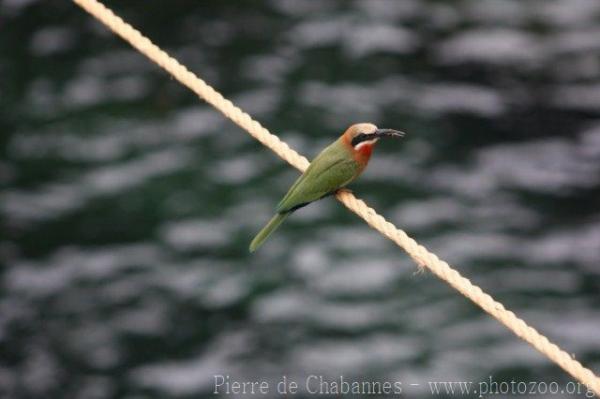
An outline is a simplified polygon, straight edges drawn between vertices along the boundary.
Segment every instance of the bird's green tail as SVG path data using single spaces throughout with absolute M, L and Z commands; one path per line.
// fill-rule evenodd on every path
M 249 247 L 249 251 L 252 252 L 256 251 L 270 235 L 274 231 L 278 228 L 281 223 L 285 220 L 289 213 L 276 213 L 271 219 L 255 237 L 252 241 Z

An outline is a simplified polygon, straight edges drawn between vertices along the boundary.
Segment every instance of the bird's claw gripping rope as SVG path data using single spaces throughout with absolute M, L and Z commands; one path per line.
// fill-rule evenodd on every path
M 426 267 L 443 280 L 499 321 L 519 337 L 530 344 L 598 395 L 600 395 L 600 379 L 592 372 L 517 316 L 456 271 L 447 264 L 407 235 L 404 231 L 398 229 L 362 201 L 349 192 L 337 192 L 336 197 L 349 209 L 361 217 L 372 227 L 404 249 L 420 267 Z M 293 166 L 302 171 L 308 167 L 308 160 L 296 152 L 244 112 L 158 47 L 97 0 L 72 0 L 151 60 L 160 66 L 187 87 Z

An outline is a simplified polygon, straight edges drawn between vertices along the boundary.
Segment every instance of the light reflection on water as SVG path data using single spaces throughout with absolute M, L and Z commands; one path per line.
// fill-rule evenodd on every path
M 0 387 L 10 397 L 199 397 L 211 393 L 214 374 L 229 374 L 239 379 L 278 381 L 284 373 L 300 381 L 310 374 L 403 381 L 512 379 L 568 382 L 564 373 L 431 275 L 418 272 L 405 254 L 329 198 L 295 214 L 258 254 L 248 255 L 247 244 L 297 174 L 258 144 L 70 4 L 55 5 L 55 14 L 39 2 L 10 0 L 0 5 L 0 20 L 8 21 L 0 42 L 0 71 L 7 77 L 0 95 L 3 136 L 0 181 L 2 288 L 0 299 L 0 339 L 6 348 L 0 373 Z M 367 120 L 409 132 L 403 143 L 382 143 L 365 174 L 352 188 L 383 214 L 596 371 L 600 369 L 599 316 L 600 217 L 598 210 L 600 171 L 600 47 L 597 42 L 600 3 L 590 0 L 539 2 L 462 1 L 454 5 L 432 1 L 313 2 L 288 0 L 251 5 L 175 5 L 167 11 L 152 3 L 145 9 L 116 5 L 133 23 L 301 152 L 312 156 L 351 122 Z M 410 396 L 428 396 L 417 389 Z

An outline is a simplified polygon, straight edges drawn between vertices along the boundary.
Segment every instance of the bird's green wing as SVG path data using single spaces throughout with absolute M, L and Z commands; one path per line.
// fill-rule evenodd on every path
M 345 149 L 340 147 L 338 141 L 321 152 L 311 163 L 308 169 L 298 179 L 292 186 L 277 207 L 277 212 L 282 213 L 291 211 L 309 203 L 319 199 L 329 194 L 351 182 L 357 176 L 358 166 L 352 157 L 348 155 Z

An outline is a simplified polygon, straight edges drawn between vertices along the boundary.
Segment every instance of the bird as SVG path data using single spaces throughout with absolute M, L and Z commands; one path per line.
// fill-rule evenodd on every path
M 277 206 L 275 214 L 250 243 L 249 249 L 251 253 L 256 251 L 265 241 L 281 224 L 293 212 L 313 202 L 333 194 L 353 181 L 363 172 L 369 162 L 374 146 L 380 138 L 387 137 L 404 138 L 405 132 L 391 129 L 381 129 L 371 123 L 358 123 L 350 126 L 339 138 L 324 149 L 316 156 L 302 175 L 297 179 Z

